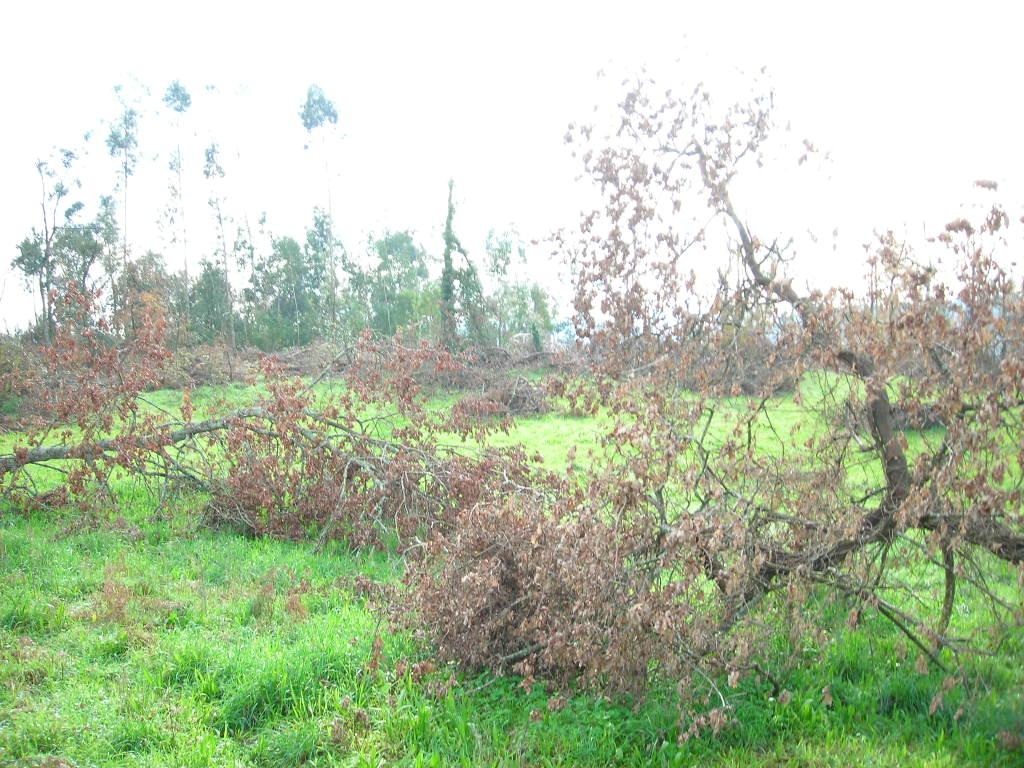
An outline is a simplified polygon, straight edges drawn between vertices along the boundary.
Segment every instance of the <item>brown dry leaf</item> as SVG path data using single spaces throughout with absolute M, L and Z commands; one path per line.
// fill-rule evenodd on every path
M 294 592 L 288 595 L 286 603 L 286 610 L 291 617 L 299 621 L 305 620 L 310 613 L 302 601 L 300 594 Z
M 918 654 L 915 664 L 915 670 L 921 675 L 927 675 L 929 670 L 928 667 L 928 662 L 926 658 L 923 654 Z
M 1010 751 L 1023 749 L 1024 745 L 1024 735 L 1006 730 L 1000 732 L 997 736 L 1000 746 L 1004 749 Z
M 565 697 L 559 695 L 548 700 L 547 705 L 548 711 L 554 712 L 559 711 L 565 708 L 567 701 Z
M 331 743 L 337 746 L 343 746 L 347 745 L 348 739 L 348 733 L 344 723 L 340 718 L 336 718 L 331 725 Z

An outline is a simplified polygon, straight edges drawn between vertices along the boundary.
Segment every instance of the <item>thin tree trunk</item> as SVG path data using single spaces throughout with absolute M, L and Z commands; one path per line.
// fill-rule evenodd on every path
M 181 220 L 182 246 L 184 269 L 185 315 L 184 319 L 186 343 L 189 335 L 191 308 L 191 300 L 189 287 L 190 283 L 189 277 L 188 258 L 187 224 L 186 220 L 185 199 L 183 184 L 182 159 L 180 140 L 177 146 L 177 160 L 176 167 L 177 171 L 179 202 L 179 212 Z

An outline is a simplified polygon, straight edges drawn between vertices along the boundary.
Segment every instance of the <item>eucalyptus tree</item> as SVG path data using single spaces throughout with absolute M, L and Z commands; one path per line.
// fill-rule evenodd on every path
M 314 211 L 314 228 L 330 232 L 333 219 L 333 213 L 329 151 L 327 145 L 327 137 L 331 127 L 337 126 L 338 116 L 336 108 L 320 86 L 313 84 L 308 87 L 306 98 L 299 111 L 299 116 L 307 135 L 306 149 L 310 148 L 315 133 L 319 137 L 320 151 L 323 159 L 326 188 L 326 213 L 318 209 Z M 322 240 L 326 248 L 322 253 L 329 278 L 327 282 L 327 304 L 328 315 L 332 326 L 337 323 L 338 307 L 338 262 L 333 235 Z
M 408 230 L 399 232 L 386 232 L 383 237 L 371 241 L 371 253 L 378 260 L 370 276 L 370 298 L 373 329 L 386 336 L 393 336 L 399 328 L 409 325 L 417 320 L 418 299 L 428 275 L 426 251 L 415 242 Z
M 171 199 L 168 209 L 168 218 L 172 231 L 172 242 L 180 244 L 183 263 L 184 290 L 185 304 L 183 308 L 186 331 L 188 325 L 190 308 L 188 299 L 189 271 L 185 197 L 183 171 L 182 134 L 182 116 L 191 107 L 192 99 L 188 91 L 180 81 L 174 80 L 165 91 L 163 102 L 174 114 L 175 128 L 177 139 L 174 153 L 169 164 L 169 169 L 173 175 L 170 187 Z
M 271 350 L 293 345 L 298 346 L 311 342 L 318 328 L 318 304 L 316 274 L 309 264 L 307 252 L 294 237 L 273 238 L 269 253 L 254 258 L 249 287 L 245 291 L 251 340 L 261 349 Z
M 198 273 L 189 290 L 189 303 L 192 308 L 192 333 L 195 338 L 207 343 L 212 343 L 223 337 L 225 318 L 230 311 L 224 289 L 227 277 L 220 266 L 206 258 L 201 258 Z
M 81 188 L 79 179 L 68 179 L 77 155 L 73 150 L 63 149 L 56 152 L 56 162 L 40 159 L 35 164 L 41 187 L 40 209 L 41 213 L 41 229 L 36 229 L 18 245 L 19 253 L 12 262 L 14 267 L 22 272 L 28 285 L 34 284 L 39 293 L 41 305 L 39 323 L 44 343 L 49 344 L 52 336 L 53 326 L 53 310 L 51 296 L 57 277 L 57 267 L 56 246 L 64 229 L 71 225 L 76 214 L 81 210 L 82 204 L 78 202 L 70 203 L 69 198 L 73 189 Z
M 344 277 L 344 290 L 340 291 L 338 297 L 338 317 L 334 332 L 351 338 L 358 336 L 371 323 L 370 298 L 371 288 L 371 277 L 361 262 L 342 248 L 339 261 L 340 272 Z
M 229 377 L 234 378 L 234 359 L 236 344 L 233 295 L 230 280 L 229 249 L 227 234 L 227 227 L 232 221 L 225 211 L 226 194 L 223 188 L 226 173 L 220 162 L 219 147 L 214 141 L 204 151 L 204 159 L 203 174 L 210 186 L 210 195 L 208 202 L 213 215 L 217 242 L 215 252 L 220 261 L 220 274 L 222 278 L 222 293 L 224 298 L 222 324 L 221 328 L 228 345 L 228 357 Z M 233 246 L 230 252 L 236 251 Z
M 319 330 L 333 329 L 338 325 L 339 303 L 338 253 L 344 258 L 344 250 L 334 231 L 332 218 L 330 213 L 314 207 L 312 224 L 307 227 L 304 247 L 307 268 L 312 271 L 311 278 L 316 287 L 316 295 L 321 317 L 327 321 L 318 323 Z
M 487 255 L 487 261 L 486 265 L 489 276 L 499 282 L 508 280 L 510 270 L 515 263 L 524 264 L 526 260 L 526 252 L 525 245 L 517 229 L 513 226 L 499 232 L 493 228 L 489 230 L 485 243 L 485 251 Z
M 129 180 L 134 173 L 138 162 L 138 125 L 139 115 L 136 109 L 128 105 L 122 85 L 117 85 L 114 89 L 121 107 L 120 114 L 111 125 L 106 144 L 111 157 L 119 162 L 120 182 L 122 194 L 122 257 L 125 265 L 128 261 L 128 194 Z
M 125 305 L 125 301 L 120 292 L 122 285 L 120 276 L 124 271 L 121 249 L 121 238 L 117 212 L 117 204 L 113 195 L 102 195 L 99 200 L 98 209 L 93 224 L 94 234 L 102 247 L 98 257 L 103 276 L 96 288 L 106 296 L 106 303 L 112 317 L 117 317 Z
M 327 206 L 328 214 L 332 214 L 329 158 L 326 149 L 326 140 L 325 133 L 328 126 L 336 126 L 338 121 L 337 111 L 333 103 L 329 100 L 321 87 L 313 83 L 308 89 L 306 99 L 300 109 L 299 115 L 308 137 L 306 148 L 310 146 L 315 131 L 319 135 L 327 185 Z

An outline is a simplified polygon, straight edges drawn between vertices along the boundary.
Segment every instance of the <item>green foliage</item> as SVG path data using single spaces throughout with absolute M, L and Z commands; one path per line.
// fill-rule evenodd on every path
M 129 176 L 133 173 L 138 161 L 138 112 L 133 108 L 125 106 L 118 118 L 111 126 L 106 142 L 107 147 L 111 157 L 121 159 L 123 172 L 125 177 Z
M 276 236 L 253 238 L 246 219 L 235 218 L 223 184 L 226 174 L 220 145 L 213 140 L 203 149 L 202 174 L 207 181 L 214 240 L 203 249 L 197 274 L 189 272 L 185 228 L 181 145 L 171 159 L 170 201 L 163 215 L 176 256 L 184 257 L 185 271 L 173 274 L 151 249 L 134 259 L 129 252 L 124 218 L 127 207 L 127 184 L 139 156 L 138 133 L 139 113 L 116 88 L 123 110 L 107 136 L 107 149 L 122 161 L 120 177 L 125 196 L 120 211 L 113 195 L 101 196 L 94 218 L 83 221 L 84 204 L 72 196 L 79 183 L 68 175 L 78 155 L 68 149 L 37 165 L 43 184 L 44 226 L 23 239 L 12 263 L 40 298 L 42 312 L 34 334 L 48 344 L 56 322 L 50 294 L 73 287 L 84 294 L 103 288 L 92 320 L 104 319 L 114 336 L 128 338 L 135 331 L 137 303 L 143 298 L 163 308 L 174 346 L 221 341 L 234 350 L 236 328 L 244 343 L 268 351 L 307 344 L 319 338 L 351 338 L 368 329 L 387 337 L 405 329 L 424 339 L 439 341 L 454 349 L 469 345 L 505 345 L 513 334 L 529 334 L 539 349 L 551 328 L 550 301 L 541 287 L 511 282 L 508 269 L 526 258 L 524 248 L 515 229 L 489 233 L 485 248 L 487 285 L 454 231 L 453 184 L 450 188 L 440 275 L 432 280 L 429 255 L 408 230 L 387 231 L 371 239 L 367 260 L 352 258 L 337 237 L 331 211 L 317 207 L 303 237 Z M 301 114 L 308 131 L 337 123 L 337 111 L 319 88 L 312 86 Z M 192 96 L 177 79 L 168 86 L 162 98 L 181 131 L 180 117 L 192 107 Z M 238 295 L 231 285 L 239 271 L 245 275 L 246 286 Z
M 225 319 L 230 311 L 228 299 L 224 289 L 226 278 L 223 268 L 204 258 L 200 265 L 200 273 L 189 287 L 189 299 L 191 306 L 191 330 L 196 339 L 206 343 L 212 343 L 220 338 L 225 324 Z
M 313 84 L 308 88 L 306 100 L 300 110 L 299 115 L 304 127 L 308 132 L 312 132 L 315 128 L 322 127 L 327 123 L 336 124 L 338 119 L 337 111 L 320 86 Z
M 416 323 L 420 318 L 421 303 L 418 299 L 424 287 L 427 276 L 427 256 L 422 247 L 416 244 L 408 231 L 396 232 L 386 232 L 382 238 L 371 241 L 371 252 L 377 262 L 370 276 L 371 324 L 375 331 L 386 336 L 393 336 L 399 329 Z
M 44 279 L 52 270 L 52 262 L 48 259 L 43 247 L 43 237 L 36 232 L 30 237 L 25 237 L 18 246 L 19 254 L 14 259 L 11 265 L 23 273 L 27 281 L 34 279 Z
M 191 95 L 180 81 L 174 80 L 170 84 L 166 90 L 163 100 L 164 104 L 175 112 L 180 114 L 188 110 L 192 102 Z
M 549 297 L 540 286 L 535 283 L 531 285 L 518 284 L 502 286 L 493 299 L 495 320 L 499 342 L 505 342 L 514 335 L 525 333 L 530 335 L 535 350 L 539 351 L 543 349 L 543 340 L 549 336 L 553 329 L 553 323 Z
M 339 281 L 338 277 L 339 253 L 344 257 L 344 250 L 333 230 L 333 221 L 330 213 L 319 208 L 314 208 L 312 224 L 306 230 L 305 252 L 306 268 L 310 273 L 308 280 L 317 298 L 318 317 L 314 324 L 322 335 L 326 332 L 333 331 L 339 320 Z
M 330 215 L 319 209 L 314 209 L 314 219 L 302 243 L 288 236 L 271 238 L 270 252 L 261 253 L 243 237 L 244 247 L 235 250 L 245 253 L 241 261 L 250 267 L 249 285 L 242 293 L 242 311 L 245 317 L 247 339 L 253 344 L 266 351 L 307 344 L 319 337 L 327 336 L 345 322 L 350 303 L 356 298 L 354 291 L 362 288 L 362 275 L 354 282 L 348 296 L 339 290 L 337 253 L 345 254 L 334 235 Z M 357 313 L 358 330 L 365 324 L 365 310 Z
M 464 339 L 479 344 L 487 344 L 493 339 L 484 304 L 484 296 L 478 272 L 454 231 L 454 221 L 455 207 L 453 198 L 454 180 L 449 180 L 447 215 L 443 236 L 445 245 L 443 255 L 440 283 L 440 306 L 442 337 L 441 341 L 450 351 L 461 347 Z M 457 256 L 461 256 L 462 266 L 455 265 Z
M 512 264 L 513 253 L 517 256 L 517 261 L 521 262 L 525 261 L 525 248 L 516 231 L 510 230 L 499 234 L 492 228 L 488 233 L 485 245 L 488 263 L 487 268 L 491 275 L 503 280 L 507 275 Z
M 310 249 L 304 249 L 294 238 L 282 237 L 273 240 L 271 253 L 255 259 L 250 279 L 250 286 L 244 293 L 248 325 L 249 339 L 259 347 L 266 350 L 278 349 L 286 346 L 307 344 L 313 339 L 319 327 L 323 272 L 310 263 Z
M 204 149 L 204 156 L 203 175 L 207 180 L 220 179 L 224 178 L 226 174 L 224 169 L 220 162 L 220 146 L 215 142 L 213 142 Z

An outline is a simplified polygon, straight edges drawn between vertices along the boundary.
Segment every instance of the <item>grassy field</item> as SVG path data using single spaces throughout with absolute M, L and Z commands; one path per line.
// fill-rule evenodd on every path
M 364 595 L 367 580 L 392 584 L 401 578 L 402 559 L 390 553 L 356 553 L 337 547 L 315 555 L 310 544 L 247 539 L 200 526 L 196 498 L 180 498 L 157 517 L 148 491 L 124 481 L 115 486 L 121 503 L 97 524 L 83 525 L 73 513 L 0 513 L 0 765 L 26 766 L 715 765 L 861 765 L 888 766 L 1024 765 L 1024 752 L 1002 746 L 999 735 L 1024 734 L 1024 638 L 1017 634 L 997 654 L 969 661 L 968 671 L 977 692 L 957 719 L 961 695 L 954 690 L 934 715 L 928 711 L 942 675 L 915 671 L 914 655 L 891 625 L 876 623 L 855 635 L 845 634 L 844 605 L 822 607 L 834 644 L 797 649 L 804 663 L 782 676 L 786 702 L 775 699 L 769 686 L 748 680 L 735 694 L 737 727 L 678 745 L 678 713 L 671 690 L 655 690 L 642 702 L 521 687 L 518 681 L 414 667 L 430 655 L 409 636 L 391 633 Z M 554 414 L 523 420 L 503 442 L 521 442 L 558 467 L 571 447 L 596 447 L 601 420 Z M 254 395 L 250 390 L 236 388 L 195 392 L 198 407 L 222 397 L 239 404 Z M 174 410 L 181 393 L 152 393 L 150 406 Z M 794 423 L 800 417 L 789 399 L 776 403 L 775 418 Z M 978 607 L 968 600 L 958 607 L 963 621 Z

